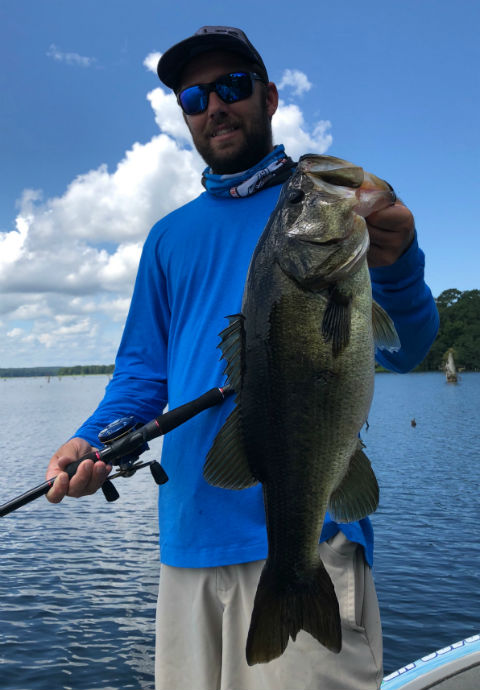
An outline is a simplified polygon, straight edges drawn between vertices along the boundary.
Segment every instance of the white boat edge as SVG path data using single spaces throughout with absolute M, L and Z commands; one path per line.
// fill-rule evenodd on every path
M 431 653 L 395 671 L 384 678 L 380 690 L 425 690 L 441 685 L 441 690 L 447 690 L 455 688 L 462 688 L 462 690 L 473 690 L 480 689 L 480 633 L 472 636 Z M 466 680 L 461 680 L 463 674 Z

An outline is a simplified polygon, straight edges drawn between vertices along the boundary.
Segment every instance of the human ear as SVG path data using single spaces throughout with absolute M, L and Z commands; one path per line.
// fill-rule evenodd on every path
M 266 86 L 266 95 L 267 113 L 271 120 L 278 107 L 278 103 L 279 99 L 277 88 L 273 82 L 269 82 Z

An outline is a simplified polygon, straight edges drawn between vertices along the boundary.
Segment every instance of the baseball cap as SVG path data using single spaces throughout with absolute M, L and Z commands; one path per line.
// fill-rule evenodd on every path
M 157 71 L 160 80 L 167 86 L 175 91 L 178 89 L 182 71 L 188 62 L 201 53 L 213 50 L 223 50 L 238 53 L 253 63 L 258 74 L 268 82 L 268 74 L 261 56 L 248 39 L 245 33 L 238 28 L 225 26 L 204 26 L 197 30 L 194 35 L 174 45 L 163 54 L 158 62 Z

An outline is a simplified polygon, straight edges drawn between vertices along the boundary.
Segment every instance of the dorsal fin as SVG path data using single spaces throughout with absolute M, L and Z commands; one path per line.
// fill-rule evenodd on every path
M 203 473 L 205 478 L 210 484 L 224 488 L 233 489 L 242 489 L 255 485 L 258 481 L 252 474 L 248 463 L 244 446 L 244 440 L 241 422 L 240 397 L 242 382 L 245 340 L 244 318 L 242 314 L 228 316 L 229 324 L 220 334 L 221 342 L 219 346 L 222 352 L 222 358 L 227 362 L 225 370 L 228 381 L 233 387 L 236 392 L 236 406 L 217 435 L 207 457 Z
M 227 376 L 228 380 L 238 395 L 240 390 L 243 370 L 244 366 L 244 345 L 245 333 L 244 324 L 245 318 L 242 313 L 228 316 L 229 324 L 220 334 L 221 342 L 218 347 L 221 349 L 222 354 L 221 358 L 226 360 L 226 366 L 224 372 Z

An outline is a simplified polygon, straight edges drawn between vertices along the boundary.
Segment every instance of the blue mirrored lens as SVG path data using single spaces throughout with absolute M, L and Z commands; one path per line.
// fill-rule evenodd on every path
M 245 99 L 252 94 L 252 81 L 249 74 L 243 73 L 234 73 L 223 77 L 219 78 L 216 83 L 215 91 L 224 102 L 230 103 Z
M 214 90 L 220 98 L 227 104 L 236 102 L 245 99 L 252 95 L 253 87 L 253 78 L 258 78 L 257 75 L 250 75 L 250 73 L 240 72 L 228 74 L 218 78 L 216 81 L 209 84 L 202 84 L 189 87 L 181 92 L 178 97 L 179 102 L 185 113 L 189 115 L 198 114 L 206 110 L 208 103 L 209 93 Z
M 186 114 L 196 114 L 202 112 L 206 109 L 208 102 L 208 93 L 201 85 L 188 88 L 179 94 L 179 98 L 181 106 Z

